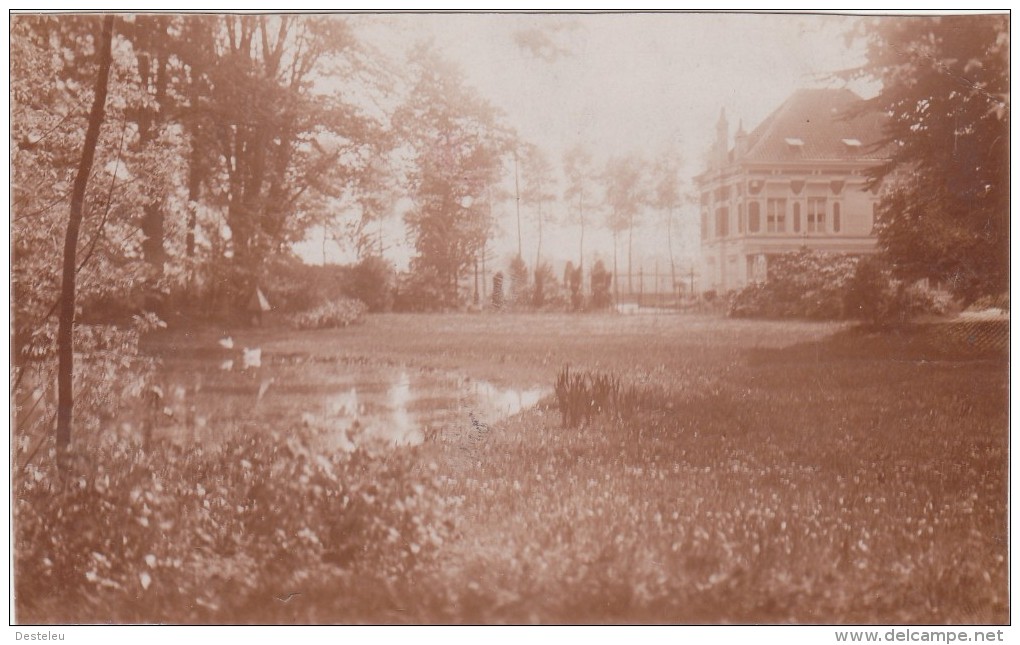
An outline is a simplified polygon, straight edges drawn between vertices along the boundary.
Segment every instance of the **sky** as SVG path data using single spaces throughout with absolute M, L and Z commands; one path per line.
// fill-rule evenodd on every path
M 564 150 L 576 142 L 587 142 L 599 160 L 615 154 L 636 153 L 650 158 L 669 147 L 685 160 L 683 175 L 687 182 L 702 169 L 702 160 L 713 139 L 721 108 L 725 108 L 732 134 L 740 121 L 749 132 L 799 87 L 844 86 L 830 74 L 862 63 L 860 46 L 848 50 L 844 36 L 856 17 L 812 14 L 656 13 L 546 14 L 428 14 L 357 15 L 348 18 L 361 39 L 401 62 L 412 45 L 429 39 L 462 71 L 468 84 L 505 113 L 505 118 L 526 140 L 541 146 L 557 166 Z M 649 261 L 667 256 L 659 219 L 649 213 L 640 232 L 638 252 Z M 575 233 L 565 226 L 548 232 L 544 245 L 552 259 L 564 261 L 573 253 Z M 685 213 L 673 242 L 689 257 L 696 252 L 694 214 Z M 396 216 L 389 235 L 392 259 L 403 265 L 412 250 L 396 243 L 403 236 Z M 604 256 L 612 251 L 607 232 L 593 234 L 589 249 Z M 516 252 L 515 223 L 495 244 L 504 253 Z M 875 86 L 849 85 L 863 97 L 874 93 Z M 537 242 L 528 234 L 525 258 Z M 321 258 L 321 241 L 308 244 Z

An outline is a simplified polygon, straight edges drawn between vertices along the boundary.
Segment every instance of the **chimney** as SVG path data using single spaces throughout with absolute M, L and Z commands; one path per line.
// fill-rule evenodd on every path
M 727 165 L 729 146 L 728 123 L 725 112 L 724 106 L 721 110 L 719 119 L 716 126 L 716 140 L 714 148 L 714 160 L 717 167 L 721 168 Z
M 747 133 L 743 130 L 742 119 L 739 123 L 738 128 L 735 134 L 735 158 L 738 159 L 742 158 L 747 152 Z

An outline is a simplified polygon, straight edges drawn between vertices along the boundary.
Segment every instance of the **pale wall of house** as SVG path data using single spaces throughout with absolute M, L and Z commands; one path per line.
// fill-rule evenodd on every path
M 874 206 L 878 199 L 877 194 L 864 189 L 863 167 L 785 173 L 778 169 L 738 172 L 728 169 L 699 181 L 701 189 L 702 260 L 700 289 L 722 292 L 741 288 L 753 279 L 761 279 L 764 267 L 759 255 L 790 252 L 803 248 L 829 252 L 864 254 L 874 252 L 876 243 L 873 234 Z M 783 213 L 781 231 L 778 216 L 769 230 L 769 200 L 782 200 L 774 202 L 775 213 Z M 817 212 L 824 203 L 824 225 L 816 221 L 813 229 L 809 220 L 812 211 Z M 758 230 L 752 230 L 752 203 L 758 203 Z M 839 213 L 839 231 L 835 227 L 836 209 Z

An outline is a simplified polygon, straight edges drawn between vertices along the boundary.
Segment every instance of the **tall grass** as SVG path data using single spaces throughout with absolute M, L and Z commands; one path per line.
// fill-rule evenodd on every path
M 598 416 L 623 421 L 634 419 L 639 413 L 669 410 L 673 409 L 672 395 L 660 384 L 644 384 L 626 383 L 616 374 L 590 370 L 572 371 L 570 366 L 564 366 L 557 376 L 554 391 L 564 427 L 575 428 L 584 423 L 589 423 Z
M 116 443 L 97 446 L 63 483 L 36 461 L 14 485 L 16 619 L 22 622 L 601 623 L 1008 623 L 1008 358 L 1000 352 L 964 353 L 917 333 L 855 334 L 831 325 L 777 324 L 695 318 L 594 317 L 590 318 L 386 316 L 335 334 L 320 332 L 237 342 L 309 357 L 294 379 L 325 380 L 343 359 L 411 362 L 524 384 L 556 382 L 556 399 L 483 431 L 389 452 L 332 455 L 313 451 L 299 427 L 277 417 L 211 446 L 156 446 L 149 456 Z

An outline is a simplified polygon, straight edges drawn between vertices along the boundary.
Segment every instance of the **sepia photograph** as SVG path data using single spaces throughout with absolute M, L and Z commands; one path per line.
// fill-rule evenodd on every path
M 893 13 L 628 11 L 450 11 L 287 12 L 274 11 L 9 12 L 10 622 L 18 640 L 56 640 L 61 628 L 88 625 L 239 626 L 434 625 L 821 626 L 824 641 L 1001 641 L 1010 621 L 1010 30 L 1009 12 Z

